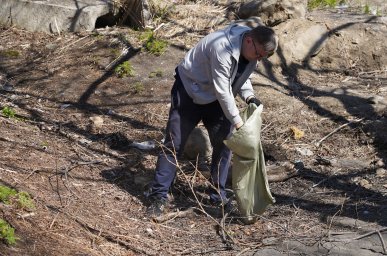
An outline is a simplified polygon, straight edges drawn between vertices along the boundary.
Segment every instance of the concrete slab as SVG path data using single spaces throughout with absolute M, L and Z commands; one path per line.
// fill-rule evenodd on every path
M 0 0 L 0 24 L 8 26 L 17 26 L 32 31 L 39 31 L 51 33 L 57 33 L 61 31 L 69 31 L 73 32 L 84 31 L 89 31 L 94 30 L 97 18 L 112 12 L 113 8 L 113 2 L 110 0 L 39 0 Z

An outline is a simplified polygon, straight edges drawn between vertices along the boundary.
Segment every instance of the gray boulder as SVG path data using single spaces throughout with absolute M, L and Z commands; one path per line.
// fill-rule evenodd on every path
M 299 66 L 313 57 L 319 54 L 324 47 L 326 43 L 327 36 L 329 31 L 327 29 L 325 25 L 304 19 L 292 19 L 275 27 L 275 31 L 279 37 L 279 48 L 276 54 L 275 54 L 269 59 L 272 65 L 279 68 L 284 66 L 291 67 L 295 65 Z
M 241 4 L 237 12 L 239 19 L 246 19 L 253 16 L 259 16 L 265 25 L 273 26 L 289 19 L 300 18 L 304 18 L 307 11 L 307 0 L 255 0 L 247 2 Z
M 184 149 L 184 155 L 187 159 L 192 160 L 196 160 L 198 157 L 200 161 L 208 159 L 211 155 L 212 153 L 212 149 L 210 141 L 207 130 L 203 127 L 196 127 L 191 133 L 188 139 Z

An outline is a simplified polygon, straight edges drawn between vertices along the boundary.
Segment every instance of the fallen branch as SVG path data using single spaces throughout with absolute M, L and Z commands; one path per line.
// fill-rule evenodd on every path
M 318 186 L 324 182 L 332 178 L 340 171 L 342 170 L 340 169 L 334 172 L 333 173 L 333 174 L 326 178 L 313 185 L 312 184 L 312 188 L 314 188 Z
M 377 233 L 381 241 L 384 253 L 386 254 L 387 250 L 386 252 L 386 246 L 383 238 L 380 232 L 381 231 L 377 231 Z
M 59 54 L 60 53 L 65 49 L 71 46 L 72 45 L 73 45 L 78 42 L 90 36 L 88 35 L 86 36 L 85 36 L 76 40 L 71 43 L 66 45 L 59 50 Z
M 382 236 L 381 237 L 381 232 L 383 232 L 387 230 L 387 227 L 377 230 L 373 231 L 372 231 L 360 236 L 354 238 L 348 239 L 344 239 L 330 240 L 330 242 L 350 242 L 355 240 L 359 240 L 372 235 L 377 233 L 381 241 L 384 252 L 386 253 L 386 246 Z
M 173 212 L 169 213 L 156 217 L 153 218 L 153 222 L 154 221 L 157 223 L 162 223 L 172 219 L 185 217 L 190 216 L 194 214 L 194 209 L 195 208 L 191 207 L 187 209 L 182 211 Z
M 342 125 L 334 130 L 330 133 L 324 137 L 319 141 L 316 143 L 315 144 L 316 147 L 319 147 L 322 143 L 324 141 L 331 136 L 343 128 L 353 123 L 357 123 L 362 121 L 363 120 L 365 119 L 363 118 L 355 120 L 354 120 Z
M 219 222 L 205 210 L 199 199 L 198 199 L 196 194 L 194 190 L 194 186 L 192 182 L 190 180 L 188 176 L 182 169 L 179 164 L 174 146 L 173 145 L 173 149 L 166 148 L 165 146 L 161 145 L 161 149 L 165 155 L 165 150 L 166 150 L 173 154 L 174 160 L 174 162 L 169 161 L 176 166 L 177 170 L 181 172 L 184 178 L 187 182 L 192 193 L 199 207 L 199 208 L 196 209 L 204 214 L 217 224 L 217 228 L 218 226 L 221 234 L 223 242 L 225 242 L 228 249 L 232 248 L 232 245 L 237 243 L 236 242 L 233 238 L 227 231 L 224 224 L 224 220 L 228 216 L 224 214 L 224 206 L 222 206 L 222 210 L 223 216 L 221 222 Z M 198 170 L 196 164 L 195 169 L 196 170 Z M 215 188 L 218 192 L 219 190 L 220 189 Z M 197 158 L 196 163 L 198 163 L 198 159 Z
M 387 69 L 383 69 L 385 70 L 377 70 L 365 72 L 359 72 L 358 75 L 369 74 L 380 73 L 387 72 Z
M 131 237 L 124 235 L 114 233 L 109 231 L 98 229 L 94 227 L 93 227 L 85 221 L 78 217 L 74 216 L 73 215 L 63 211 L 59 211 L 61 212 L 75 221 L 84 228 L 93 234 L 104 238 L 109 241 L 115 242 L 126 248 L 142 255 L 156 255 L 156 253 L 149 252 L 144 248 L 139 247 L 134 244 Z
M 378 230 L 372 231 L 370 232 L 355 238 L 352 239 L 354 240 L 358 240 L 369 236 L 379 232 L 379 233 L 387 230 L 387 228 L 383 228 Z

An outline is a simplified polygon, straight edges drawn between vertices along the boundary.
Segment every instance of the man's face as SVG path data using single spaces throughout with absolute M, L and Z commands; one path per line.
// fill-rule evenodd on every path
M 257 42 L 254 41 L 252 37 L 248 36 L 244 39 L 246 39 L 245 46 L 245 48 L 243 52 L 243 55 L 247 60 L 252 61 L 256 61 L 254 60 L 260 61 L 265 58 L 269 57 L 269 53 L 264 50 L 264 47 Z

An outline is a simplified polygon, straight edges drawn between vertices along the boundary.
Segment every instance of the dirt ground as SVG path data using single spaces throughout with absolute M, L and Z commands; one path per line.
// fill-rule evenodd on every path
M 144 212 L 148 203 L 143 195 L 147 182 L 152 178 L 159 148 L 144 150 L 131 146 L 133 142 L 162 141 L 169 108 L 169 95 L 175 67 L 193 43 L 215 27 L 200 27 L 173 34 L 176 24 L 170 23 L 159 29 L 170 44 L 163 56 L 156 56 L 141 49 L 138 32 L 125 28 L 103 28 L 91 33 L 51 35 L 27 32 L 16 28 L 0 28 L 0 72 L 2 87 L 0 94 L 0 106 L 14 109 L 17 117 L 9 118 L 0 114 L 1 132 L 0 183 L 31 194 L 37 208 L 29 213 L 12 205 L 0 204 L 0 217 L 8 221 L 15 229 L 18 240 L 16 245 L 10 246 L 0 242 L 0 255 L 252 255 L 261 249 L 288 239 L 296 240 L 307 247 L 326 241 L 336 234 L 361 234 L 379 230 L 380 238 L 369 251 L 377 255 L 385 254 L 385 228 L 387 224 L 387 175 L 386 171 L 387 151 L 387 72 L 385 59 L 374 57 L 364 62 L 362 56 L 387 56 L 385 45 L 377 54 L 369 53 L 367 47 L 340 54 L 340 45 L 355 46 L 361 44 L 347 41 L 339 43 L 330 39 L 317 58 L 310 60 L 311 66 L 300 64 L 296 72 L 280 67 L 273 69 L 270 76 L 258 71 L 252 77 L 254 88 L 264 105 L 262 141 L 268 165 L 294 164 L 298 171 L 296 176 L 284 181 L 270 183 L 270 189 L 276 200 L 255 224 L 243 225 L 236 212 L 226 218 L 209 208 L 208 214 L 197 212 L 160 223 L 147 219 Z M 204 195 L 209 183 L 186 160 L 179 171 L 171 197 L 170 212 L 199 206 L 189 186 L 199 195 Z M 371 41 L 386 32 L 386 22 L 373 22 L 368 30 L 358 26 L 340 26 L 348 23 L 331 14 L 320 11 L 308 14 L 313 18 L 341 28 L 352 35 L 371 30 L 375 35 L 367 37 L 369 48 L 381 42 Z M 135 73 L 133 77 L 120 78 L 114 72 L 115 65 L 129 59 Z M 301 138 L 295 139 L 290 127 L 295 127 L 305 133 Z M 223 8 L 207 13 L 219 16 Z M 201 166 L 199 171 L 206 172 L 205 167 Z M 12 51 L 19 54 L 5 54 Z

